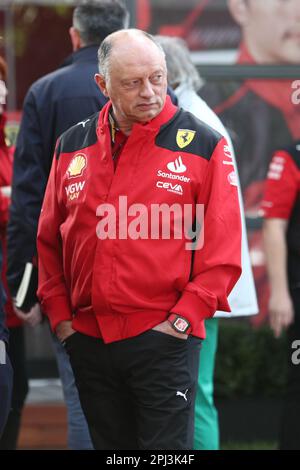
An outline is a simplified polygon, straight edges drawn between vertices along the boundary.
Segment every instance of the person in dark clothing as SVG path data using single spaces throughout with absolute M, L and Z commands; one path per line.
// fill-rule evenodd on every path
M 83 126 L 87 117 L 102 108 L 107 100 L 100 92 L 94 81 L 94 76 L 97 71 L 97 49 L 104 38 L 112 32 L 126 27 L 128 22 L 128 12 L 121 1 L 98 0 L 83 2 L 75 8 L 70 33 L 73 49 L 73 53 L 59 69 L 37 80 L 30 88 L 25 98 L 23 109 L 23 114 L 14 157 L 12 197 L 8 230 L 8 266 L 7 277 L 12 296 L 16 296 L 24 271 L 26 263 L 30 262 L 36 265 L 36 243 L 37 225 L 57 138 L 71 126 L 81 121 Z M 90 449 L 92 446 L 84 417 L 80 405 L 69 360 L 62 345 L 53 336 L 53 343 L 58 363 L 59 372 L 61 377 L 68 411 L 68 447 L 72 449 Z M 39 305 L 35 293 L 29 300 L 29 312 L 25 313 L 18 311 L 18 316 L 28 323 L 35 322 L 41 317 Z
M 6 350 L 8 343 L 8 331 L 5 325 L 5 317 L 3 309 L 4 301 L 4 295 L 3 288 L 0 281 L 0 398 L 0 438 L 1 438 L 8 416 L 10 408 L 12 392 L 13 380 L 13 370 Z M 0 247 L 0 267 L 2 264 L 2 253 Z
M 11 190 L 12 168 L 12 158 L 13 148 L 8 145 L 5 136 L 6 115 L 5 109 L 0 111 L 0 214 L 0 240 L 3 260 L 2 265 L 2 282 L 6 298 L 3 308 L 5 315 L 6 325 L 9 331 L 9 340 L 10 338 L 9 351 L 10 359 L 13 369 L 14 375 L 11 407 L 5 428 L 2 436 L 0 440 L 0 450 L 7 449 L 12 450 L 16 448 L 20 425 L 22 411 L 28 390 L 28 382 L 26 370 L 24 329 L 23 322 L 16 315 L 14 309 L 13 302 L 8 289 L 6 276 L 7 264 L 6 241 L 6 233 Z M 3 78 L 0 94 L 2 101 L 5 101 L 6 88 L 5 84 L 7 72 L 6 62 L 0 56 L 0 79 Z
M 8 281 L 11 292 L 15 296 L 23 274 L 25 263 L 34 259 L 36 251 L 35 241 L 38 220 L 45 189 L 47 182 L 57 138 L 68 128 L 102 108 L 107 100 L 100 92 L 94 80 L 94 76 L 97 72 L 97 51 L 100 43 L 107 34 L 123 27 L 127 24 L 127 12 L 120 2 L 110 2 L 104 1 L 77 7 L 74 12 L 73 26 L 69 29 L 74 52 L 67 60 L 67 65 L 41 78 L 31 86 L 25 98 L 20 129 L 18 136 L 14 158 L 12 200 L 8 230 Z M 98 18 L 97 31 L 94 30 Z M 33 305 L 37 299 L 32 299 Z M 92 33 L 88 35 L 91 27 Z
M 0 450 L 15 450 L 17 446 L 21 422 L 21 418 L 24 405 L 28 390 L 28 381 L 25 352 L 25 338 L 23 326 L 9 327 L 9 349 L 10 359 L 13 370 L 13 385 L 11 402 L 11 406 L 7 421 L 0 439 Z

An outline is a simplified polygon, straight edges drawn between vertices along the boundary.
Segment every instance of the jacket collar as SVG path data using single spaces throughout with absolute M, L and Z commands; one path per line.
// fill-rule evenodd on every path
M 169 96 L 167 94 L 166 99 L 164 106 L 162 110 L 155 118 L 148 122 L 144 124 L 140 123 L 135 123 L 133 126 L 132 131 L 130 135 L 137 130 L 140 132 L 154 132 L 158 130 L 161 126 L 165 124 L 175 115 L 179 108 L 173 104 Z M 99 138 L 99 131 L 102 135 L 105 129 L 107 129 L 109 121 L 109 112 L 112 105 L 110 100 L 103 108 L 100 113 L 97 128 L 97 134 Z
M 96 45 L 93 45 L 89 46 L 83 47 L 72 53 L 68 56 L 65 59 L 61 65 L 61 68 L 75 63 L 88 62 L 92 62 L 97 63 L 97 56 L 98 46 Z

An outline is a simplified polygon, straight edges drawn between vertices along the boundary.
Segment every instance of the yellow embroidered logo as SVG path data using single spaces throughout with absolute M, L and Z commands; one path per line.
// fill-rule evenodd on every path
M 86 162 L 86 156 L 83 154 L 77 154 L 72 160 L 67 170 L 68 178 L 72 178 L 82 176 L 83 172 L 87 165 Z
M 176 137 L 176 142 L 179 148 L 183 148 L 189 145 L 192 141 L 193 140 L 196 133 L 196 131 L 185 129 L 178 129 Z

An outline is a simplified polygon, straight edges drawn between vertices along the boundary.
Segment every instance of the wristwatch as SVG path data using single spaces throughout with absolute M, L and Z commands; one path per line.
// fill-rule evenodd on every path
M 188 320 L 187 320 L 183 317 L 177 314 L 173 313 L 171 313 L 168 318 L 168 320 L 174 330 L 179 333 L 184 334 L 188 334 L 190 333 L 192 329 L 190 324 Z

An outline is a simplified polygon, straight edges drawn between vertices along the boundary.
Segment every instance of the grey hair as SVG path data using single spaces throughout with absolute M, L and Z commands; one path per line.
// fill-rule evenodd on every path
M 77 7 L 74 9 L 73 16 L 73 26 L 79 33 L 84 46 L 95 44 L 99 45 L 108 35 L 118 30 L 128 27 L 129 21 L 129 13 L 122 0 L 81 0 Z
M 113 40 L 111 37 L 107 37 L 101 44 L 98 50 L 98 63 L 99 73 L 107 78 L 109 71 L 109 65 L 111 53 L 113 46 Z M 153 42 L 157 47 L 165 58 L 165 53 L 162 47 L 159 42 L 157 42 L 154 36 L 144 31 L 132 28 L 125 31 L 129 32 L 135 32 L 144 36 Z
M 177 37 L 159 36 L 155 36 L 156 41 L 161 45 L 165 53 L 168 73 L 168 82 L 171 87 L 175 88 L 179 85 L 186 84 L 191 87 L 197 92 L 202 87 L 202 80 L 195 66 L 192 61 L 190 53 L 186 43 L 183 39 Z

